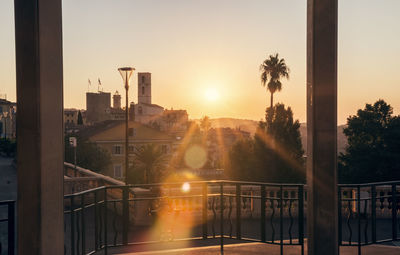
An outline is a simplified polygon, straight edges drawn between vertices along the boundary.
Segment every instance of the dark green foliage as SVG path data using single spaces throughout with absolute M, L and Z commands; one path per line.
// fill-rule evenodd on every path
M 111 155 L 105 150 L 99 147 L 94 143 L 82 138 L 77 135 L 77 146 L 76 150 L 77 160 L 77 165 L 84 168 L 97 172 L 104 172 L 110 167 L 111 163 Z M 69 145 L 69 136 L 65 136 L 65 161 L 74 164 L 74 148 Z
M 77 125 L 83 125 L 83 120 L 82 115 L 80 110 L 79 109 L 77 120 Z
M 127 177 L 126 182 L 129 184 L 141 184 L 145 183 L 145 168 L 142 166 L 138 165 L 134 165 L 128 168 Z
M 276 104 L 273 109 L 267 108 L 265 122 L 260 122 L 259 128 L 253 139 L 249 140 L 240 141 L 233 146 L 230 152 L 230 160 L 229 169 L 227 172 L 230 178 L 240 180 L 271 182 L 300 183 L 305 183 L 305 171 L 303 159 L 303 152 L 299 129 L 300 125 L 298 120 L 294 121 L 292 112 L 289 106 L 286 110 L 284 104 Z
M 134 152 L 135 156 L 135 160 L 138 164 L 133 169 L 134 173 L 129 174 L 132 176 L 141 175 L 142 172 L 144 176 L 144 183 L 156 183 L 161 181 L 164 174 L 163 169 L 164 171 L 166 158 L 159 145 L 153 144 L 147 144 Z
M 347 127 L 343 131 L 348 140 L 348 146 L 344 154 L 339 154 L 339 182 L 344 183 L 354 183 L 384 181 L 396 180 L 400 179 L 400 116 L 392 116 L 393 112 L 393 108 L 383 100 L 379 100 L 372 105 L 367 103 L 363 110 L 358 110 L 357 115 L 351 116 L 347 119 Z

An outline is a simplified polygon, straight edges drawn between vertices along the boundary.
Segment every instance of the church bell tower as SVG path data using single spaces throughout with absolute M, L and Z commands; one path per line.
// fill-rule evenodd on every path
M 141 72 L 143 73 L 138 73 L 138 103 L 144 103 L 151 104 L 151 73 L 145 72 Z

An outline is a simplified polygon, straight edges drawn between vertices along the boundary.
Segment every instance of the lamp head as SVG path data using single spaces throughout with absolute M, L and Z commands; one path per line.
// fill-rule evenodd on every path
M 132 75 L 135 68 L 131 67 L 120 67 L 122 68 L 118 68 L 118 70 L 120 73 L 125 85 L 125 89 L 128 89 L 129 87 L 129 81 Z

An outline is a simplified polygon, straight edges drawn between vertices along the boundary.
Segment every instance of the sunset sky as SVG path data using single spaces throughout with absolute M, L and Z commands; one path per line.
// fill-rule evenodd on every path
M 101 79 L 104 91 L 123 93 L 123 84 L 116 68 L 127 65 L 135 67 L 138 72 L 152 72 L 153 102 L 167 108 L 186 109 L 192 119 L 205 115 L 212 117 L 229 117 L 259 120 L 263 117 L 270 96 L 260 84 L 259 66 L 268 55 L 277 52 L 284 58 L 291 71 L 289 81 L 283 80 L 283 90 L 274 96 L 275 102 L 281 102 L 292 107 L 296 118 L 304 123 L 306 118 L 306 0 L 157 0 L 63 0 L 64 73 L 64 107 L 85 108 L 85 94 L 88 88 L 88 78 L 92 81 L 91 91 L 97 90 L 97 78 Z M 400 113 L 400 17 L 400 0 L 339 0 L 338 124 L 343 124 L 348 116 L 367 103 L 372 103 L 381 97 L 394 107 L 396 115 Z M 0 0 L 0 94 L 6 93 L 9 100 L 15 100 L 15 69 L 13 0 Z M 137 101 L 137 75 L 132 80 L 130 95 L 131 100 Z

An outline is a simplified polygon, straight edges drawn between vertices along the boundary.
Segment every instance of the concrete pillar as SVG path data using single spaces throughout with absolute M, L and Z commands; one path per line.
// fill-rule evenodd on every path
M 307 215 L 308 241 L 308 254 L 338 255 L 338 251 L 337 182 L 337 58 L 337 0 L 308 0 L 307 7 L 307 122 L 307 131 L 308 135 L 307 142 L 307 173 L 308 195 Z
M 17 154 L 18 194 L 17 207 L 18 254 L 46 255 L 63 254 L 64 233 L 63 225 L 63 95 L 62 56 L 62 25 L 61 0 L 15 0 L 16 69 L 17 93 Z

